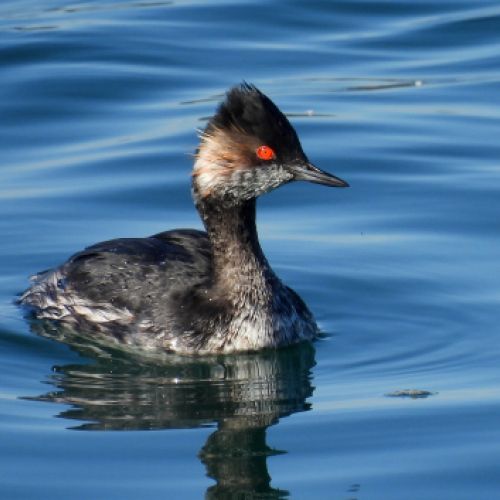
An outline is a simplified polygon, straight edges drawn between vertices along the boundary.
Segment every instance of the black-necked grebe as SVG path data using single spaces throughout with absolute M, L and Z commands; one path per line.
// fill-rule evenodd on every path
M 224 353 L 282 346 L 314 338 L 318 333 L 316 322 L 301 298 L 274 274 L 260 247 L 255 222 L 256 197 L 291 181 L 304 180 L 335 187 L 347 187 L 346 182 L 313 166 L 304 153 L 294 128 L 273 102 L 255 87 L 245 83 L 230 90 L 202 134 L 192 174 L 192 194 L 207 232 L 188 229 L 171 230 L 146 238 L 117 239 L 96 244 L 76 254 L 60 267 L 34 276 L 32 286 L 21 296 L 20 303 L 31 307 L 37 318 L 54 320 L 75 327 L 80 331 L 105 337 L 116 342 L 146 349 L 172 351 L 184 354 Z

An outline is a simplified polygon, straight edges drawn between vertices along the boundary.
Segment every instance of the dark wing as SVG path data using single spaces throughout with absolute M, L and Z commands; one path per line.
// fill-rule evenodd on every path
M 97 303 L 104 300 L 119 308 L 124 307 L 131 311 L 143 310 L 153 303 L 158 304 L 166 300 L 172 292 L 200 284 L 207 280 L 210 274 L 210 248 L 206 233 L 192 230 L 176 230 L 158 234 L 148 238 L 132 238 L 112 240 L 96 244 L 74 255 L 62 268 L 65 286 L 74 290 L 80 296 Z
M 42 312 L 51 308 L 55 310 L 77 299 L 80 303 L 100 305 L 107 304 L 114 308 L 128 310 L 131 314 L 147 313 L 162 304 L 167 304 L 172 294 L 206 283 L 210 279 L 211 269 L 211 251 L 206 233 L 194 230 L 174 230 L 157 234 L 147 238 L 130 238 L 110 240 L 93 245 L 74 255 L 59 268 L 39 274 L 34 280 L 32 287 L 21 297 L 20 302 Z

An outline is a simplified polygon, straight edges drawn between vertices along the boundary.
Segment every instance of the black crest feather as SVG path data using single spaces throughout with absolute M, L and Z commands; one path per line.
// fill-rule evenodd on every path
M 286 117 L 273 102 L 254 85 L 245 82 L 232 88 L 227 92 L 225 101 L 221 103 L 219 107 L 207 126 L 206 132 L 210 133 L 213 129 L 226 130 L 237 133 L 242 133 L 250 137 L 255 137 L 264 145 L 270 146 L 275 150 L 279 157 L 288 157 L 304 158 L 304 154 L 295 130 Z

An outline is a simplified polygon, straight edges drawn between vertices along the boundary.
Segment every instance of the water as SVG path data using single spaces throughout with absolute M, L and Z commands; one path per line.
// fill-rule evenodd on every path
M 119 1 L 7 0 L 0 5 L 0 138 L 1 144 L 0 193 L 0 435 L 0 493 L 4 499 L 173 498 L 213 498 L 444 499 L 496 498 L 499 490 L 500 345 L 498 341 L 499 302 L 500 120 L 500 7 L 494 1 L 342 2 Z M 38 336 L 12 302 L 31 273 L 56 265 L 86 245 L 112 237 L 148 235 L 171 227 L 201 227 L 189 197 L 190 154 L 196 146 L 195 128 L 202 127 L 225 89 L 245 78 L 269 94 L 293 120 L 311 161 L 349 181 L 350 190 L 334 190 L 312 185 L 287 186 L 260 200 L 259 225 L 263 247 L 277 273 L 304 297 L 326 335 L 315 344 L 277 352 L 196 360 L 187 358 L 147 359 L 120 352 L 95 353 L 92 345 L 69 346 Z M 405 397 L 405 390 L 428 391 Z

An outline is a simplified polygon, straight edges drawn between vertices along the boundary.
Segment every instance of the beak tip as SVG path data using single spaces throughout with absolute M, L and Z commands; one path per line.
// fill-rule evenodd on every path
M 330 185 L 328 186 L 334 187 L 345 188 L 350 187 L 350 184 L 344 180 L 338 177 L 328 174 L 329 175 L 328 180 L 331 182 L 325 182 L 325 185 Z

